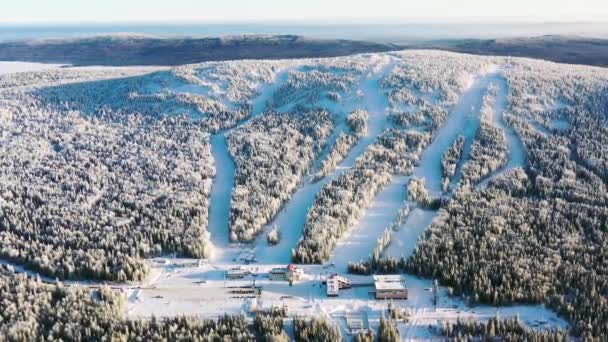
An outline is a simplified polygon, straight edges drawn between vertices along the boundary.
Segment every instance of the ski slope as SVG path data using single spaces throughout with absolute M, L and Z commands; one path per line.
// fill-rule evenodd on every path
M 381 237 L 384 231 L 397 217 L 398 210 L 402 208 L 405 202 L 405 197 L 407 182 L 410 178 L 406 176 L 393 176 L 391 182 L 384 187 L 376 196 L 372 205 L 358 222 L 351 230 L 351 231 L 340 239 L 330 258 L 329 262 L 335 265 L 336 269 L 339 273 L 347 273 L 347 267 L 349 262 L 354 262 L 367 259 L 376 246 L 377 239 Z
M 225 134 L 221 133 L 216 135 L 211 136 L 211 149 L 215 164 L 216 170 L 216 174 L 212 186 L 210 199 L 209 218 L 209 231 L 214 249 L 212 259 L 221 259 L 229 246 L 229 220 L 231 193 L 234 186 L 235 166 L 234 162 L 228 150 Z
M 414 176 L 425 179 L 427 190 L 432 197 L 440 197 L 442 193 L 441 184 L 442 180 L 441 161 L 444 152 L 449 149 L 459 134 L 466 136 L 465 148 L 463 152 L 464 159 L 467 155 L 479 125 L 479 116 L 483 97 L 489 84 L 496 81 L 498 75 L 493 72 L 476 76 L 470 87 L 464 91 L 452 109 L 445 123 L 438 131 L 432 141 L 423 152 L 419 164 L 415 169 Z M 389 247 L 385 250 L 384 255 L 396 258 L 407 257 L 413 252 L 417 240 L 430 224 L 436 215 L 435 211 L 414 208 L 408 217 L 404 225 L 394 234 Z M 457 184 L 463 162 L 461 161 L 451 184 Z
M 229 218 L 236 165 L 228 149 L 226 135 L 269 110 L 286 111 L 294 108 L 274 108 L 273 99 L 278 90 L 289 81 L 290 72 L 306 70 L 302 65 L 323 65 L 325 60 L 294 61 L 276 72 L 271 83 L 260 85 L 255 98 L 247 98 L 246 107 L 251 109 L 248 117 L 239 119 L 231 128 L 210 135 L 211 149 L 215 171 L 209 199 L 208 230 L 213 249 L 212 257 L 205 260 L 166 257 L 148 260 L 153 274 L 146 282 L 130 284 L 111 284 L 126 293 L 128 317 L 140 318 L 191 315 L 209 318 L 224 314 L 249 314 L 256 309 L 279 305 L 288 305 L 290 314 L 308 315 L 324 314 L 338 320 L 351 313 L 363 313 L 375 327 L 387 303 L 374 300 L 370 276 L 346 275 L 362 286 L 341 292 L 339 298 L 327 298 L 321 282 L 331 273 L 347 274 L 348 263 L 367 259 L 385 230 L 396 218 L 399 210 L 407 203 L 412 210 L 403 224 L 393 231 L 391 242 L 382 254 L 386 257 L 406 258 L 414 252 L 417 242 L 440 212 L 417 207 L 415 203 L 407 201 L 407 184 L 412 176 L 424 178 L 431 198 L 450 197 L 460 178 L 462 166 L 468 157 L 479 126 L 483 97 L 491 83 L 499 86 L 492 117 L 494 124 L 505 133 L 509 154 L 508 163 L 475 185 L 478 191 L 506 171 L 526 165 L 526 152 L 516 132 L 505 122 L 504 113 L 508 111 L 507 97 L 509 85 L 499 64 L 470 75 L 470 82 L 448 109 L 448 117 L 422 152 L 412 175 L 393 175 L 391 181 L 379 192 L 360 218 L 338 242 L 326 264 L 300 266 L 306 275 L 291 287 L 285 282 L 270 281 L 267 275 L 272 268 L 284 266 L 292 261 L 292 251 L 300 241 L 310 207 L 321 189 L 355 165 L 357 161 L 388 128 L 402 129 L 388 120 L 393 110 L 411 111 L 415 106 L 398 105 L 391 109 L 387 96 L 393 89 L 383 88 L 382 83 L 403 61 L 395 54 L 368 55 L 366 68 L 351 91 L 340 93 L 340 100 L 332 101 L 324 98 L 306 105 L 327 109 L 335 120 L 331 136 L 311 168 L 310 174 L 315 172 L 341 132 L 348 130 L 345 119 L 352 110 L 365 109 L 369 115 L 367 134 L 361 137 L 335 169 L 316 182 L 310 175 L 302 177 L 300 185 L 252 243 L 231 243 Z M 504 318 L 518 316 L 531 326 L 542 328 L 567 327 L 567 323 L 553 312 L 539 305 L 520 305 L 505 307 L 481 306 L 470 307 L 462 298 L 453 298 L 441 287 L 438 306 L 433 305 L 431 291 L 432 281 L 404 274 L 411 296 L 408 301 L 395 301 L 396 305 L 411 311 L 412 319 L 409 324 L 399 324 L 403 339 L 423 340 L 434 337 L 427 326 L 464 319 L 486 320 L 498 314 Z M 441 160 L 445 151 L 451 147 L 458 134 L 466 137 L 462 160 L 458 164 L 447 195 L 442 192 Z M 194 94 L 204 97 L 217 97 L 208 86 L 169 83 L 169 89 L 176 94 Z M 412 94 L 433 106 L 445 105 L 438 89 L 425 90 L 411 88 Z M 244 298 L 231 292 L 233 287 L 251 285 L 254 281 L 264 289 L 260 298 Z M 60 66 L 10 65 L 0 62 L 0 74 Z M 225 279 L 226 270 L 241 266 L 254 275 L 241 280 L 229 281 Z M 266 233 L 276 225 L 282 235 L 278 244 L 271 246 L 266 243 Z M 239 255 L 255 255 L 255 262 L 247 265 L 239 259 Z M 234 110 L 237 104 L 224 101 L 227 110 Z M 564 128 L 567 123 L 559 121 L 553 129 Z M 425 127 L 412 127 L 422 134 L 427 133 Z M 148 88 L 151 93 L 162 88 Z M 93 281 L 84 285 L 99 286 Z M 22 267 L 15 267 L 19 271 L 28 271 Z
M 314 183 L 311 176 L 304 180 L 303 186 L 298 189 L 272 222 L 266 228 L 276 225 L 282 233 L 281 241 L 276 246 L 268 246 L 263 242 L 265 238 L 259 237 L 255 251 L 257 260 L 261 263 L 290 263 L 292 249 L 296 247 L 302 234 L 308 211 L 312 204 L 316 195 L 323 187 L 355 164 L 356 160 L 377 138 L 388 126 L 387 117 L 388 103 L 386 97 L 379 89 L 379 80 L 390 72 L 395 62 L 387 59 L 384 66 L 375 73 L 370 73 L 361 81 L 359 89 L 363 96 L 354 99 L 355 103 L 342 103 L 340 108 L 334 107 L 329 109 L 339 113 L 346 114 L 358 104 L 362 106 L 368 111 L 369 117 L 367 134 L 358 141 L 345 158 L 336 168 L 320 181 Z
M 493 110 L 493 123 L 502 130 L 504 135 L 505 135 L 509 154 L 507 163 L 477 184 L 476 189 L 484 188 L 490 181 L 508 170 L 518 167 L 523 168 L 526 163 L 526 155 L 523 144 L 512 127 L 508 126 L 505 121 L 504 117 L 507 107 L 507 89 L 508 85 L 504 77 L 498 76 L 494 78 L 493 82 L 498 88 L 497 96 Z

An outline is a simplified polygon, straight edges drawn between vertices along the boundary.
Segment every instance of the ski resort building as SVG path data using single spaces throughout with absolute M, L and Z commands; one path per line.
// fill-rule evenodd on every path
M 408 299 L 408 292 L 407 287 L 405 281 L 401 275 L 374 275 L 375 299 Z
M 240 267 L 236 267 L 238 268 L 233 268 L 226 271 L 226 278 L 232 280 L 238 279 L 242 279 L 250 273 L 244 269 Z
M 277 281 L 283 281 L 287 280 L 287 269 L 283 267 L 277 267 L 279 268 L 274 268 L 269 272 L 269 276 L 270 280 Z
M 336 277 L 330 277 L 329 279 L 328 277 L 326 284 L 327 296 L 330 297 L 335 297 L 339 296 L 339 285 L 338 281 Z
M 352 286 L 350 280 L 345 277 L 339 275 L 334 273 L 326 280 L 327 294 L 328 297 L 335 297 L 339 295 L 339 290 L 344 289 L 351 288 Z
M 269 272 L 269 279 L 276 281 L 287 281 L 291 282 L 296 281 L 300 279 L 302 274 L 301 270 L 297 268 L 292 263 L 286 267 L 282 267 L 274 268 Z

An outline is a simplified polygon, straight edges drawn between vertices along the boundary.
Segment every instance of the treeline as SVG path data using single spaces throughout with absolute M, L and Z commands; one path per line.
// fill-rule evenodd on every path
M 347 133 L 341 132 L 325 159 L 322 162 L 318 172 L 314 173 L 313 180 L 317 181 L 328 175 L 346 156 L 359 139 L 360 138 L 367 133 L 368 122 L 368 113 L 364 110 L 357 109 L 349 114 L 346 119 L 346 122 L 349 128 L 349 132 Z
M 181 66 L 172 69 L 172 75 L 183 83 L 177 82 L 168 88 L 168 92 L 190 92 L 186 104 L 193 104 L 202 115 L 194 117 L 208 130 L 213 133 L 236 126 L 238 123 L 254 114 L 260 114 L 259 112 L 253 113 L 254 110 L 260 111 L 273 106 L 270 95 L 264 103 L 256 104 L 259 96 L 266 96 L 264 88 L 273 86 L 273 83 L 283 81 L 277 78 L 282 73 L 287 72 L 292 63 L 288 61 L 268 61 L 235 61 L 213 62 Z M 262 107 L 256 108 L 252 107 L 255 105 Z
M 368 126 L 369 114 L 366 110 L 360 109 L 356 109 L 350 113 L 347 117 L 346 122 L 348 126 L 353 133 L 357 138 L 360 138 L 368 133 Z
M 202 319 L 194 317 L 180 317 L 161 319 L 153 317 L 148 320 L 131 320 L 123 318 L 124 306 L 124 296 L 104 287 L 97 290 L 70 286 L 45 284 L 24 274 L 16 274 L 8 267 L 0 266 L 0 297 L 2 301 L 2 309 L 0 313 L 0 341 L 46 341 L 53 340 L 76 341 L 255 341 L 289 341 L 283 327 L 283 320 L 287 312 L 274 309 L 256 314 L 252 325 L 245 316 L 221 316 L 216 319 Z
M 293 253 L 294 261 L 302 263 L 320 263 L 328 258 L 340 237 L 349 229 L 363 213 L 364 209 L 368 207 L 382 187 L 390 181 L 392 174 L 398 174 L 411 173 L 413 167 L 412 156 L 419 150 L 419 146 L 427 143 L 423 136 L 414 132 L 406 132 L 391 129 L 382 134 L 357 161 L 353 167 L 326 185 L 317 195 L 307 215 L 303 236 Z
M 522 171 L 516 171 L 517 175 L 507 174 L 503 179 L 499 178 L 489 189 L 455 197 L 433 223 L 404 267 L 408 272 L 439 279 L 442 284 L 451 288 L 455 294 L 468 296 L 472 302 L 481 302 L 496 305 L 519 303 L 545 303 L 570 319 L 573 324 L 575 333 L 587 338 L 607 336 L 604 322 L 608 319 L 608 307 L 602 298 L 608 289 L 607 266 L 602 257 L 605 242 L 602 232 L 608 223 L 608 211 L 605 205 L 600 206 L 569 202 L 559 198 L 537 198 L 541 193 L 532 180 L 528 179 Z
M 459 320 L 455 323 L 445 323 L 440 330 L 440 334 L 448 341 L 460 342 L 461 341 L 499 341 L 512 342 L 527 341 L 550 342 L 563 342 L 571 340 L 571 338 L 566 331 L 560 329 L 547 331 L 529 328 L 517 318 L 503 319 L 495 317 L 486 322 Z
M 465 142 L 466 138 L 462 135 L 458 135 L 452 146 L 445 151 L 442 157 L 441 163 L 442 169 L 442 189 L 444 193 L 448 193 L 450 184 L 453 178 L 456 173 L 456 169 L 461 160 Z
M 315 110 L 307 113 L 269 113 L 256 118 L 247 124 L 233 131 L 228 134 L 228 148 L 236 163 L 235 185 L 232 192 L 230 214 L 231 241 L 250 241 L 258 234 L 262 227 L 272 219 L 296 189 L 303 175 L 307 173 L 320 152 L 332 129 L 332 121 L 328 112 L 323 110 Z
M 243 60 L 239 61 L 231 61 L 211 62 L 178 66 L 171 70 L 172 75 L 186 84 L 198 85 L 207 91 L 205 95 L 214 99 L 232 104 L 250 104 L 259 95 L 262 88 L 271 84 L 277 80 L 276 76 L 281 72 L 287 71 L 287 68 L 293 63 L 289 61 L 262 60 Z
M 288 342 L 289 338 L 284 329 L 284 319 L 287 315 L 287 307 L 278 308 L 273 306 L 268 312 L 256 313 L 253 328 L 256 337 L 256 341 L 261 342 Z
M 194 117 L 204 115 L 198 108 L 200 106 L 210 111 L 228 111 L 227 107 L 223 103 L 195 94 L 190 95 L 173 93 L 166 90 L 162 93 L 161 89 L 166 88 L 171 80 L 171 72 L 161 71 L 145 75 L 123 78 L 117 78 L 94 80 L 82 82 L 61 84 L 33 90 L 32 94 L 45 105 L 62 112 L 73 111 L 78 111 L 85 115 L 102 115 L 106 113 L 120 113 L 125 115 L 140 114 L 152 117 L 159 117 L 163 115 L 188 115 Z
M 343 67 L 338 73 L 333 70 L 324 70 L 314 66 L 308 66 L 303 70 L 293 70 L 289 72 L 287 82 L 279 87 L 274 94 L 272 100 L 274 108 L 291 107 L 301 104 L 305 106 L 318 103 L 321 99 L 326 98 L 328 94 L 338 94 L 349 93 L 357 82 L 360 75 L 360 71 L 351 69 L 347 66 Z M 334 95 L 334 99 L 338 99 Z
M 404 129 L 416 130 L 422 134 L 428 134 L 433 135 L 443 124 L 447 118 L 448 114 L 445 106 L 450 104 L 449 103 L 441 102 L 432 106 L 425 103 L 419 110 L 404 112 L 391 112 L 389 115 L 389 120 L 394 123 L 398 127 Z
M 0 341 L 20 342 L 57 340 L 72 341 L 241 341 L 257 341 L 274 342 L 290 340 L 284 329 L 284 320 L 287 316 L 287 309 L 274 307 L 267 311 L 255 313 L 252 324 L 245 316 L 240 315 L 234 316 L 224 315 L 214 319 L 204 319 L 188 316 L 158 319 L 134 320 L 123 318 L 124 308 L 124 296 L 107 288 L 92 290 L 86 288 L 42 283 L 39 279 L 35 279 L 23 274 L 14 273 L 10 267 L 0 266 L 0 296 L 4 307 L 0 314 Z M 305 317 L 296 316 L 293 320 L 295 341 L 343 341 L 339 327 L 325 316 Z M 378 332 L 378 341 L 399 341 L 399 334 L 394 321 L 382 317 Z M 368 331 L 358 335 L 354 340 L 361 341 L 374 341 L 375 333 Z
M 401 341 L 400 335 L 395 323 L 392 319 L 387 319 L 382 316 L 380 322 L 378 332 L 378 342 L 397 342 Z
M 605 120 L 589 117 L 577 117 L 572 124 L 573 129 L 568 132 L 571 142 L 574 147 L 572 151 L 574 159 L 578 161 L 595 173 L 608 185 L 608 147 L 608 127 Z
M 43 103 L 61 111 L 77 110 L 86 115 L 102 115 L 109 112 L 120 113 L 124 115 L 141 114 L 152 117 L 158 117 L 170 115 L 185 115 L 193 119 L 207 131 L 213 133 L 234 126 L 252 114 L 254 101 L 260 95 L 263 88 L 274 82 L 277 74 L 287 67 L 287 63 L 283 61 L 228 61 L 197 64 L 177 67 L 169 71 L 159 71 L 142 75 L 126 77 L 116 77 L 112 71 L 106 71 L 112 78 L 103 74 L 93 78 L 83 77 L 83 82 L 58 84 L 33 90 L 33 94 Z
M 422 98 L 431 105 L 430 108 L 436 107 L 436 102 L 455 103 L 461 93 L 470 83 L 472 76 L 477 75 L 495 61 L 491 58 L 470 57 L 466 55 L 432 51 L 409 51 L 396 53 L 400 61 L 393 69 L 389 75 L 382 80 L 381 85 L 383 89 L 391 89 L 389 101 L 395 108 L 403 104 L 410 107 L 416 104 L 418 98 Z
M 352 168 L 324 187 L 317 195 L 307 216 L 303 236 L 293 253 L 293 261 L 303 263 L 320 263 L 328 258 L 339 239 L 363 213 L 383 186 L 390 181 L 390 174 L 409 174 L 419 159 L 420 154 L 430 141 L 431 137 L 443 123 L 448 115 L 443 106 L 457 99 L 457 95 L 469 84 L 464 80 L 484 67 L 484 59 L 466 59 L 459 55 L 444 54 L 436 59 L 430 58 L 416 59 L 416 53 L 400 55 L 400 61 L 387 76 L 380 81 L 381 88 L 396 96 L 398 89 L 407 89 L 430 96 L 438 94 L 434 106 L 426 106 L 420 109 L 431 122 L 427 132 L 419 132 L 415 130 L 404 131 L 396 129 L 389 129 L 378 138 L 378 142 L 374 144 L 360 157 Z M 436 202 L 429 198 L 420 198 L 421 203 L 431 205 Z M 399 98 L 388 98 L 393 107 L 398 105 Z
M 0 207 L 0 256 L 51 276 L 61 278 L 92 278 L 114 280 L 142 280 L 148 269 L 142 259 L 168 253 L 191 257 L 209 256 L 207 224 L 208 197 L 214 170 L 211 160 L 207 132 L 233 126 L 251 113 L 253 100 L 284 66 L 285 62 L 224 62 L 180 67 L 169 72 L 147 72 L 139 69 L 61 70 L 0 76 L 0 95 L 7 105 L 1 108 L 3 127 L 14 135 L 0 158 L 3 166 Z
M 66 288 L 61 285 L 48 285 L 22 274 L 17 274 L 5 266 L 0 266 L 0 297 L 2 301 L 2 310 L 0 310 L 0 341 L 36 341 L 59 340 L 77 341 L 88 340 L 102 340 L 104 336 L 109 337 L 114 325 L 114 320 L 119 316 L 122 299 L 106 287 L 89 294 L 88 289 L 76 288 Z
M 608 267 L 603 256 L 606 251 L 605 229 L 608 225 L 608 199 L 606 193 L 604 147 L 602 134 L 608 111 L 608 97 L 604 87 L 608 76 L 604 70 L 593 68 L 555 65 L 541 62 L 516 60 L 507 72 L 509 90 L 507 123 L 514 128 L 525 146 L 528 164 L 525 170 L 519 169 L 511 170 L 491 181 L 488 187 L 477 192 L 456 193 L 455 197 L 443 207 L 409 260 L 384 259 L 379 262 L 375 272 L 397 272 L 402 270 L 438 280 L 452 293 L 465 296 L 469 301 L 497 305 L 520 303 L 543 303 L 566 317 L 572 324 L 572 333 L 584 340 L 603 340 L 607 338 L 608 307 L 604 299 L 608 291 Z M 521 332 L 516 326 L 507 329 L 502 326 L 500 336 L 512 340 L 561 340 L 563 333 Z M 449 333 L 452 338 L 470 340 L 489 338 L 484 329 L 460 327 Z M 566 127 L 539 130 L 532 124 L 536 122 L 551 127 L 557 120 L 568 122 Z
M 494 110 L 499 110 L 499 108 L 495 108 L 497 89 L 496 85 L 490 84 L 487 92 L 484 96 L 480 113 L 480 124 L 471 147 L 469 157 L 462 167 L 461 175 L 458 185 L 459 189 L 471 189 L 480 181 L 507 163 L 508 159 L 508 148 L 504 131 L 493 123 Z M 498 117 L 503 113 L 497 113 Z
M 294 328 L 295 341 L 300 342 L 307 342 L 311 341 L 324 342 L 329 342 L 342 341 L 342 337 L 339 328 L 326 318 L 322 316 L 314 317 L 309 319 L 300 317 L 295 317 L 293 322 Z
M 422 207 L 427 207 L 431 204 L 432 199 L 428 193 L 425 184 L 426 183 L 425 178 L 419 178 L 414 176 L 409 179 L 407 187 L 407 194 L 408 200 L 416 203 Z
M 580 155 L 601 156 L 601 131 L 605 125 L 606 101 L 593 88 L 605 74 L 592 75 L 581 66 L 577 77 L 569 66 L 560 74 L 558 66 L 533 65 L 524 67 L 520 65 L 509 77 L 509 110 L 517 114 L 506 116 L 508 124 L 515 128 L 526 149 L 528 165 L 526 169 L 509 172 L 491 182 L 489 188 L 477 193 L 457 195 L 439 215 L 412 256 L 404 265 L 407 271 L 439 279 L 455 293 L 467 296 L 470 300 L 494 304 L 529 303 L 543 302 L 572 321 L 574 334 L 585 339 L 605 339 L 608 333 L 604 323 L 608 318 L 608 307 L 602 298 L 608 291 L 607 266 L 603 257 L 606 241 L 603 232 L 608 223 L 606 184 L 602 177 L 602 156 L 592 163 Z M 558 118 L 566 119 L 569 125 L 566 130 L 538 130 L 531 121 L 550 123 Z M 386 266 L 399 269 L 403 261 L 387 260 Z M 548 108 L 559 100 L 568 104 L 563 108 Z M 544 99 L 544 103 L 522 102 L 523 98 Z M 598 137 L 597 143 L 583 143 L 593 136 Z
M 385 259 L 381 255 L 389 245 L 391 241 L 394 232 L 395 232 L 402 228 L 410 212 L 410 206 L 406 200 L 402 208 L 400 208 L 395 219 L 385 229 L 381 237 L 378 238 L 374 249 L 367 260 L 361 260 L 357 262 L 349 262 L 348 267 L 348 273 L 369 275 L 378 269 L 381 265 L 385 263 Z
M 342 132 L 340 134 L 329 152 L 323 160 L 319 169 L 313 176 L 313 181 L 318 181 L 322 179 L 335 169 L 339 163 L 343 160 L 350 151 L 357 141 L 357 138 L 353 135 Z

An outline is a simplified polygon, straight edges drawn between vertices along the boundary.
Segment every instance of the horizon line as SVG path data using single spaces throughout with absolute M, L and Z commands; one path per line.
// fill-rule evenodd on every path
M 608 23 L 608 16 L 580 17 L 567 18 L 554 16 L 470 16 L 466 17 L 370 17 L 350 18 L 288 19 L 249 19 L 227 20 L 203 19 L 181 20 L 115 20 L 109 21 L 103 20 L 79 21 L 75 20 L 63 21 L 59 20 L 37 21 L 8 21 L 0 22 L 0 26 L 40 26 L 47 25 L 51 26 L 98 25 L 123 25 L 127 26 L 148 25 L 166 25 L 170 26 L 189 25 L 283 25 L 292 26 L 296 25 L 311 26 L 330 26 L 353 25 L 357 24 L 386 26 L 412 24 L 597 24 Z M 329 24 L 327 20 L 334 20 Z

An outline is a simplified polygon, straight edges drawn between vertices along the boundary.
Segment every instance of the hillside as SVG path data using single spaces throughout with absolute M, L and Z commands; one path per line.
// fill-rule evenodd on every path
M 69 64 L 82 66 L 91 65 L 112 65 L 117 66 L 140 65 L 159 65 L 172 66 L 210 61 L 249 59 L 270 59 L 343 56 L 359 53 L 392 51 L 396 49 L 394 45 L 348 40 L 329 40 L 307 38 L 293 35 L 265 36 L 246 35 L 242 36 L 230 36 L 219 38 L 158 38 L 142 36 L 117 35 L 69 39 L 50 39 L 26 41 L 0 42 L 0 60 Z
M 608 67 L 608 39 L 590 38 L 571 36 L 542 36 L 538 37 L 505 38 L 499 39 L 472 39 L 432 41 L 407 47 L 416 49 L 423 47 L 448 51 L 481 55 L 488 55 L 522 57 L 526 57 L 552 61 L 562 63 L 590 65 Z
M 54 327 L 44 325 L 63 318 L 47 308 L 63 298 L 71 307 L 105 283 L 114 290 L 103 290 L 104 311 L 100 321 L 120 330 L 148 324 L 167 333 L 189 333 L 161 325 L 197 326 L 205 333 L 219 315 L 248 315 L 232 320 L 247 337 L 252 333 L 244 322 L 261 312 L 285 305 L 296 324 L 284 314 L 270 324 L 282 335 L 283 322 L 295 325 L 297 334 L 348 329 L 341 323 L 357 316 L 375 330 L 404 338 L 424 339 L 466 331 L 500 331 L 509 336 L 607 338 L 608 251 L 608 69 L 514 57 L 480 56 L 440 51 L 418 50 L 348 55 L 344 57 L 203 62 L 167 68 L 66 68 L 0 74 L 0 261 L 11 266 L 0 269 L 1 283 L 25 285 L 15 293 L 14 286 L 0 286 L 0 294 L 13 309 L 22 306 L 22 290 L 46 295 L 22 316 L 14 309 L 0 323 L 0 331 L 31 323 L 38 337 L 52 334 Z M 404 316 L 387 325 L 387 302 L 374 300 L 373 273 L 398 273 L 408 283 L 408 300 L 395 300 L 390 316 Z M 322 282 L 333 272 L 348 276 L 356 286 L 328 299 Z M 272 272 L 293 262 L 300 272 L 293 284 L 272 278 Z M 79 309 L 82 315 L 101 303 L 86 300 Z M 98 333 L 94 328 L 75 324 L 74 332 Z M 323 314 L 323 323 L 299 319 Z M 242 279 L 230 279 L 228 271 L 242 274 Z M 120 294 L 120 303 L 110 294 Z

